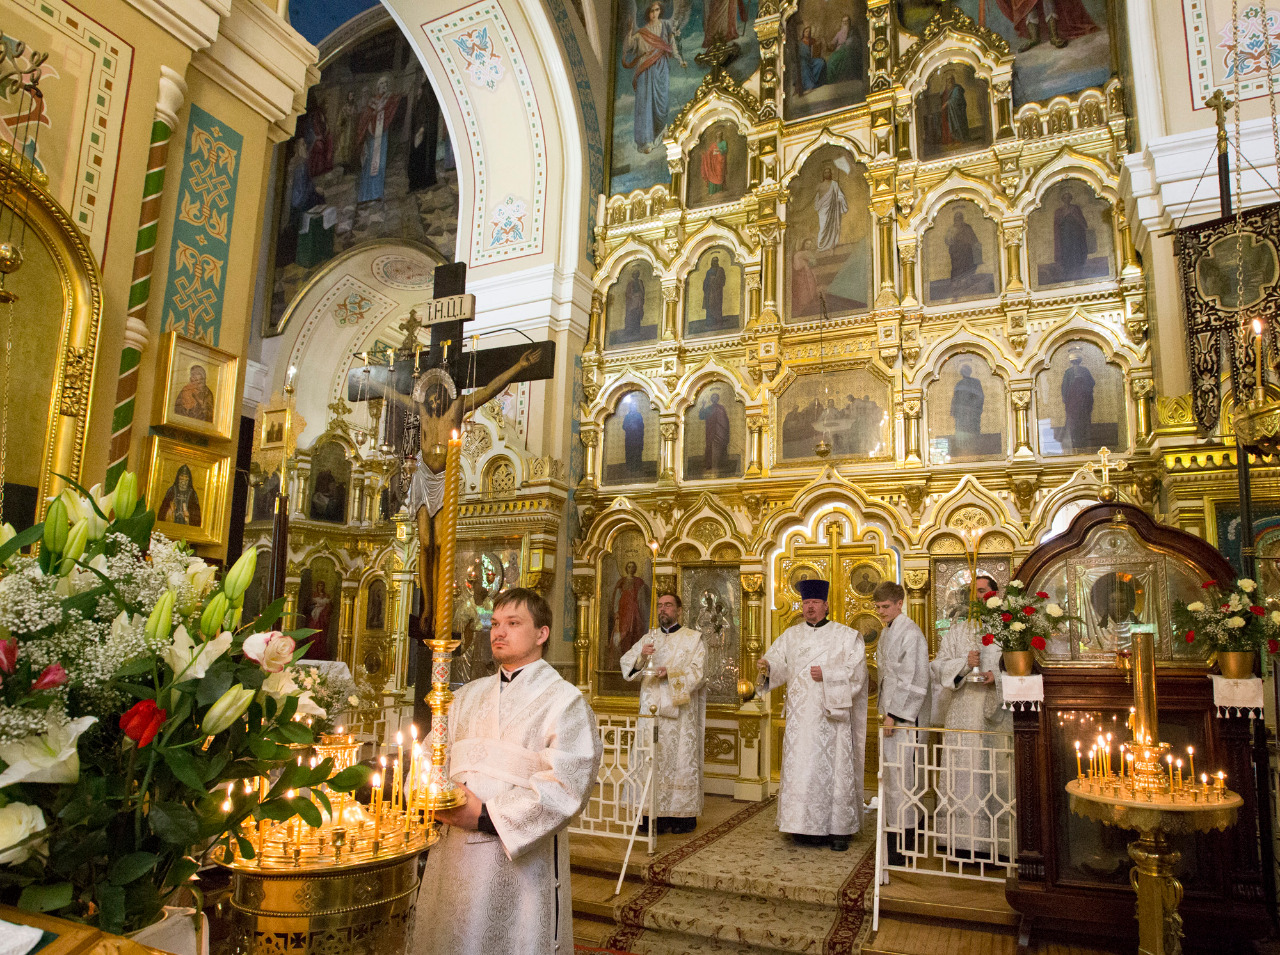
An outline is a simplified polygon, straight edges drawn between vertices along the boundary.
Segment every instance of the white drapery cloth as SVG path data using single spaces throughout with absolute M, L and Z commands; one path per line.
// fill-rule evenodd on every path
M 414 955 L 489 955 L 496 952 L 547 953 L 572 950 L 572 909 L 566 827 L 586 803 L 595 784 L 601 757 L 601 745 L 594 714 L 580 692 L 542 659 L 525 667 L 502 689 L 498 673 L 462 686 L 450 707 L 451 778 L 468 786 L 485 805 L 498 835 L 450 828 L 429 854 L 418 899 Z
M 928 643 L 920 627 L 904 613 L 900 613 L 883 629 L 877 648 L 878 680 L 878 711 L 882 717 L 889 715 L 908 723 L 916 723 L 923 711 L 927 717 L 926 701 L 929 695 L 930 671 Z M 914 807 L 927 786 L 916 770 L 916 735 L 912 730 L 896 730 L 883 738 L 885 774 L 884 795 L 886 825 L 895 829 L 914 829 L 918 822 L 918 815 Z
M 782 832 L 810 835 L 849 835 L 859 831 L 862 817 L 868 685 L 864 643 L 858 631 L 832 621 L 817 629 L 800 622 L 783 632 L 762 657 L 769 665 L 768 688 L 788 687 L 777 823 Z M 823 681 L 812 680 L 810 666 L 821 666 Z
M 936 829 L 952 854 L 988 852 L 992 849 L 993 779 L 1000 780 L 997 795 L 1007 803 L 1010 795 L 1004 782 L 1009 774 L 996 772 L 993 738 L 967 733 L 956 732 L 943 734 L 944 754 L 937 784 L 938 800 Z M 951 730 L 981 730 L 1012 733 L 1012 716 L 1002 708 L 1000 669 L 1001 650 L 998 645 L 982 647 L 978 628 L 967 619 L 955 620 L 944 636 L 931 667 L 935 683 L 935 720 L 941 715 L 942 725 Z M 972 669 L 966 660 L 971 649 L 980 652 L 979 671 L 993 673 L 994 682 L 981 684 L 966 681 Z M 1001 832 L 1001 840 L 1008 839 L 1009 832 Z
M 658 816 L 698 817 L 703 807 L 702 778 L 706 698 L 705 669 L 706 647 L 699 630 L 683 626 L 671 634 L 655 628 L 639 639 L 621 658 L 620 668 L 625 680 L 640 679 L 644 661 L 640 651 L 649 641 L 655 645 L 654 666 L 667 668 L 666 678 L 644 677 L 641 684 L 638 732 L 644 739 L 652 739 L 655 707 L 658 733 L 654 781 Z

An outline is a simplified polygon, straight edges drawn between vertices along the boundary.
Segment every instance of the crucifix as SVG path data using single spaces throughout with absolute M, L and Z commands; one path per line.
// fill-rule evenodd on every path
M 1099 472 L 1102 486 L 1099 495 L 1101 499 L 1108 502 L 1115 499 L 1116 491 L 1110 482 L 1110 471 L 1121 471 L 1127 468 L 1127 461 L 1123 459 L 1112 461 L 1109 448 L 1103 447 L 1099 450 L 1097 463 L 1091 462 L 1086 466 L 1090 473 Z
M 463 352 L 463 323 L 474 318 L 474 296 L 465 293 L 466 263 L 437 266 L 432 298 L 420 312 L 415 309 L 399 327 L 406 335 L 389 364 L 354 367 L 348 374 L 348 400 L 354 402 L 383 399 L 406 415 L 418 415 L 417 446 L 403 446 L 395 449 L 404 459 L 416 459 L 407 499 L 408 512 L 416 523 L 419 543 L 418 581 L 423 597 L 420 625 L 425 636 L 432 633 L 438 555 L 447 535 L 453 534 L 456 515 L 446 515 L 444 505 L 446 455 L 450 437 L 459 434 L 464 418 L 513 383 L 549 379 L 554 376 L 555 342 L 543 342 Z M 393 414 L 386 415 L 389 443 L 400 443 Z M 418 343 L 418 331 L 424 328 L 430 329 L 430 345 Z M 420 663 L 429 657 L 420 653 Z

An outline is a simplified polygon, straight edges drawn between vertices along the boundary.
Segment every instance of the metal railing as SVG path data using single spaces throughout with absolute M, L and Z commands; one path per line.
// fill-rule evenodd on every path
M 597 714 L 597 723 L 603 747 L 603 755 L 596 786 L 585 808 L 569 828 L 569 832 L 628 840 L 632 839 L 642 816 L 648 815 L 651 822 L 647 836 L 638 837 L 646 844 L 649 855 L 656 851 L 656 787 L 653 783 L 654 756 L 653 741 L 649 734 L 639 733 L 639 716 L 610 716 Z
M 881 886 L 893 870 L 988 881 L 1003 881 L 1016 865 L 1013 737 L 1011 733 L 927 727 L 909 729 L 899 726 L 888 741 L 880 729 L 876 865 L 877 876 L 874 897 L 873 930 L 878 927 Z M 889 839 L 903 858 L 899 864 L 889 865 Z

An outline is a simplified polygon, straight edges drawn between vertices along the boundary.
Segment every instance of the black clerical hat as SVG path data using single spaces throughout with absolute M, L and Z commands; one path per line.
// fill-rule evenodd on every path
M 797 582 L 796 587 L 801 599 L 811 599 L 828 600 L 829 584 L 826 580 L 808 579 Z

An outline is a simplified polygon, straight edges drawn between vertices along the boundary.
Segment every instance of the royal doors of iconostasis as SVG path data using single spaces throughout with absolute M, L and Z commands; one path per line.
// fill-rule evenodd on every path
M 802 620 L 798 582 L 809 578 L 830 580 L 829 619 L 856 629 L 864 638 L 869 675 L 869 683 L 865 785 L 870 792 L 877 788 L 878 736 L 876 652 L 881 625 L 874 607 L 873 591 L 882 580 L 897 580 L 897 555 L 887 546 L 886 535 L 879 527 L 863 527 L 852 508 L 846 509 L 838 506 L 811 522 L 808 528 L 788 531 L 772 562 L 774 593 L 770 627 L 774 640 L 790 626 Z M 778 781 L 786 716 L 784 688 L 774 691 L 771 703 L 771 779 Z

